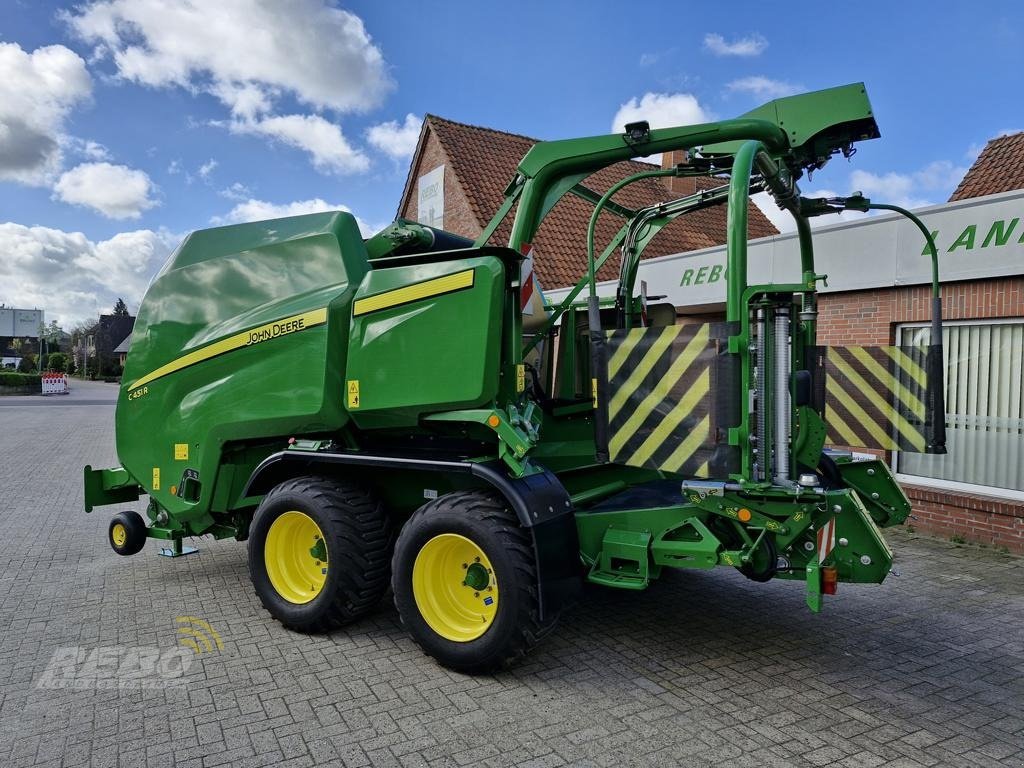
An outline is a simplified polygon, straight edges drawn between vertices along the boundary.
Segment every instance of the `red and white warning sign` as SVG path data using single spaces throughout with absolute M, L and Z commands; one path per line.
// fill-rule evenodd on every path
M 67 375 L 62 373 L 43 373 L 41 376 L 42 394 L 68 394 Z
M 835 517 L 828 520 L 817 532 L 817 547 L 819 564 L 823 563 L 835 546 Z

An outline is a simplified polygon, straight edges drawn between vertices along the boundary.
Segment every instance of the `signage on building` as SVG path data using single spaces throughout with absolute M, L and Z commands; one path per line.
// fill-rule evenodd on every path
M 418 186 L 417 213 L 419 223 L 443 230 L 444 206 L 444 165 L 442 165 L 419 177 Z
M 40 327 L 44 321 L 44 310 L 34 309 L 0 308 L 0 337 L 30 337 L 37 338 L 40 334 Z
M 923 284 L 931 281 L 931 260 L 925 248 L 925 239 L 914 223 L 893 213 L 814 229 L 815 264 L 817 273 L 828 275 L 828 286 L 818 285 L 822 293 Z M 915 211 L 934 236 L 939 251 L 940 281 L 947 282 L 1020 275 L 1024 270 L 1024 189 L 1011 192 L 922 208 Z M 645 260 L 640 263 L 638 279 L 646 280 L 655 294 L 667 294 L 666 300 L 678 307 L 722 304 L 726 297 L 726 250 L 724 245 L 692 252 Z M 752 240 L 748 247 L 748 284 L 800 282 L 800 259 L 796 233 Z M 546 292 L 549 303 L 561 301 L 568 289 Z M 599 285 L 601 295 L 614 295 L 615 282 L 606 282 Z

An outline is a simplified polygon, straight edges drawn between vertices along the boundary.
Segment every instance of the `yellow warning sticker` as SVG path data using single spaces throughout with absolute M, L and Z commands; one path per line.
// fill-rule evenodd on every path
M 160 490 L 161 484 L 161 472 L 159 467 L 152 467 L 152 490 Z
M 360 389 L 358 380 L 348 380 L 347 385 L 347 405 L 350 409 L 359 407 L 360 403 Z
M 516 392 L 522 392 L 525 390 L 525 364 L 518 364 L 516 367 Z
M 174 445 L 174 460 L 187 461 L 189 458 L 189 445 L 186 443 L 179 443 Z
M 598 408 L 598 393 L 597 378 L 592 378 L 592 398 L 593 408 L 596 409 Z

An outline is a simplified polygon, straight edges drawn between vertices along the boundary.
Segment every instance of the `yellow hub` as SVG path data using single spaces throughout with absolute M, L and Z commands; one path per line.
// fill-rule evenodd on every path
M 111 538 L 116 547 L 123 547 L 127 540 L 127 528 L 121 523 L 116 523 L 111 530 Z
M 297 511 L 288 511 L 277 517 L 270 526 L 264 547 L 264 558 L 269 579 L 276 592 L 289 603 L 302 604 L 310 602 L 320 594 L 326 581 L 328 555 L 323 533 L 315 521 L 304 513 Z
M 468 642 L 479 638 L 489 629 L 497 613 L 499 593 L 493 567 L 483 550 L 471 540 L 458 534 L 446 533 L 431 538 L 420 550 L 413 565 L 412 582 L 414 599 L 421 615 L 431 629 L 443 638 L 456 642 Z

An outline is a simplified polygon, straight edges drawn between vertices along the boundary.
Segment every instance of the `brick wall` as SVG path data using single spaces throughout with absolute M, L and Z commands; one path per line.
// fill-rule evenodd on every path
M 909 485 L 905 485 L 904 489 L 912 503 L 915 520 L 908 521 L 915 529 L 946 538 L 954 537 L 988 546 L 1005 548 L 1017 554 L 1024 554 L 1024 503 L 989 497 Z
M 398 213 L 402 217 L 414 220 L 418 219 L 417 207 L 419 178 L 442 164 L 446 165 L 444 176 L 444 227 L 446 231 L 474 239 L 481 233 L 482 229 L 475 218 L 460 183 L 452 169 L 446 154 L 432 131 L 427 134 L 424 147 L 418 166 L 414 171 L 412 188 L 407 205 Z
M 929 321 L 931 311 L 931 286 L 923 285 L 894 288 L 820 294 L 818 336 L 820 343 L 830 345 L 870 345 L 893 344 L 898 323 Z M 1024 503 L 992 497 L 908 485 L 904 488 L 912 502 L 917 520 L 911 523 L 918 529 L 947 538 L 954 537 L 990 546 L 1003 547 L 1013 552 L 1024 553 Z M 944 320 L 963 320 L 1024 317 L 1024 276 L 946 284 L 942 286 Z

